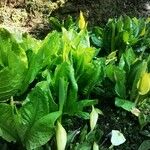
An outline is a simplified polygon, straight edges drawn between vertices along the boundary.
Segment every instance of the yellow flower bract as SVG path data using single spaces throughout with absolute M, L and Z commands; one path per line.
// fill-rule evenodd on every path
M 139 81 L 137 85 L 138 91 L 139 89 L 139 94 L 142 95 L 143 95 L 147 94 L 150 90 L 150 74 L 146 72 L 145 72 Z
M 81 30 L 85 28 L 86 24 L 83 14 L 82 10 L 81 12 L 80 10 L 79 23 L 79 27 Z
M 94 130 L 95 127 L 97 123 L 98 119 L 98 113 L 94 107 L 93 105 L 92 107 L 92 112 L 90 114 L 90 125 L 91 131 Z
M 57 146 L 57 150 L 65 150 L 66 145 L 67 141 L 67 135 L 66 131 L 61 124 L 62 123 L 57 122 L 56 136 Z

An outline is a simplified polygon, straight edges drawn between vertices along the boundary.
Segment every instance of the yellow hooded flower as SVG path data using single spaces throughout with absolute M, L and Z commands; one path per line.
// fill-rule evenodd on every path
M 150 90 L 150 74 L 146 72 L 145 72 L 141 78 L 138 82 L 137 85 L 137 89 L 138 87 L 139 93 L 140 95 L 144 95 L 148 93 Z
M 80 10 L 79 23 L 79 27 L 81 30 L 85 28 L 86 24 L 83 14 L 82 10 L 81 12 Z
M 97 143 L 95 141 L 93 145 L 93 150 L 99 150 L 99 147 Z
M 93 105 L 92 108 L 92 112 L 90 114 L 90 127 L 92 131 L 95 127 L 97 123 L 98 117 L 98 113 L 94 107 Z
M 67 135 L 66 131 L 63 127 L 59 122 L 57 122 L 56 135 L 57 146 L 57 150 L 65 150 L 66 145 L 67 141 Z

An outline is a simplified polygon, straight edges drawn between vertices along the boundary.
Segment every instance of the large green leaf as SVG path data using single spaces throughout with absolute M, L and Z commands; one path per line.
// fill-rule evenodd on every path
M 120 59 L 119 66 L 120 67 L 123 69 L 128 73 L 129 73 L 131 66 L 135 61 L 136 60 L 136 56 L 132 48 L 128 49 L 123 53 L 123 54 Z
M 126 72 L 125 71 L 120 69 L 119 67 L 118 69 L 114 70 L 114 74 L 116 82 L 115 89 L 116 94 L 122 98 L 126 98 Z
M 10 97 L 15 95 L 21 87 L 27 71 L 28 64 L 26 54 L 25 52 L 19 45 L 13 37 L 8 31 L 4 29 L 0 29 L 0 69 L 0 100 L 5 100 Z
M 36 85 L 36 86 L 40 88 L 48 100 L 49 104 L 49 111 L 52 112 L 53 112 L 58 110 L 58 106 L 55 101 L 54 98 L 54 97 L 51 91 L 49 83 L 46 81 L 42 81 L 40 82 Z
M 77 82 L 79 86 L 80 91 L 78 92 L 82 92 L 82 94 L 89 96 L 94 87 L 97 83 L 101 81 L 102 69 L 102 61 L 104 60 L 94 60 L 93 63 L 91 63 L 87 65 L 83 64 L 83 68 L 85 68 L 78 74 L 81 76 L 76 75 L 78 76 L 78 80 Z
M 55 128 L 54 124 L 55 122 L 61 114 L 61 112 L 54 112 L 49 114 L 48 114 L 36 121 L 30 130 L 26 136 L 24 140 L 24 143 L 27 149 L 29 150 L 34 149 L 41 146 L 45 144 L 51 139 L 55 132 Z
M 131 68 L 128 79 L 128 84 L 131 85 L 132 85 L 131 93 L 130 95 L 130 99 L 133 100 L 137 97 L 137 84 L 140 78 L 147 69 L 147 62 L 144 60 L 140 61 L 138 61 L 134 64 L 131 66 Z
M 22 42 L 18 44 L 27 52 L 32 51 L 30 52 L 37 53 L 38 51 L 38 50 L 40 47 L 43 41 L 39 40 L 38 40 L 34 38 L 30 35 L 26 34 L 23 34 L 22 38 Z M 27 59 L 30 60 L 30 58 Z
M 18 136 L 17 137 L 16 127 L 13 110 L 13 107 L 12 106 L 7 104 L 1 103 L 0 106 L 0 136 L 4 139 L 9 142 L 14 141 L 16 141 Z
M 29 61 L 30 62 L 29 65 L 29 69 L 27 73 L 26 77 L 22 85 L 22 92 L 24 92 L 32 81 L 34 80 L 36 76 L 42 68 L 43 68 L 48 65 L 50 65 L 51 59 L 53 56 L 57 55 L 57 54 L 59 50 L 61 45 L 60 34 L 56 32 L 54 32 L 49 34 L 48 34 L 46 38 L 43 40 L 38 49 L 36 53 L 34 54 L 32 54 L 32 56 Z M 34 49 L 33 51 L 35 51 Z
M 81 30 L 79 33 L 72 29 L 71 28 L 68 32 L 67 30 L 63 28 L 62 33 L 63 31 L 62 39 L 63 37 L 63 42 L 72 47 L 74 50 L 78 48 L 79 47 L 85 48 L 89 48 L 90 47 L 90 43 L 89 38 L 88 31 L 84 30 Z
M 20 116 L 18 119 L 18 122 L 19 124 L 17 128 L 18 129 L 18 133 L 20 137 L 22 142 L 26 147 L 28 150 L 33 149 L 39 147 L 44 144 L 48 142 L 54 133 L 54 123 L 56 120 L 61 114 L 62 113 L 58 112 L 49 113 L 49 103 L 47 98 L 42 90 L 37 86 L 28 96 L 26 100 L 24 105 L 22 107 L 19 112 Z
M 74 70 L 73 66 L 68 62 L 63 62 L 63 63 L 57 66 L 55 70 L 54 79 L 55 88 L 58 89 L 59 85 L 59 81 L 61 77 L 63 77 L 65 81 L 69 81 L 73 89 L 77 91 L 78 90 L 78 86 L 75 79 Z

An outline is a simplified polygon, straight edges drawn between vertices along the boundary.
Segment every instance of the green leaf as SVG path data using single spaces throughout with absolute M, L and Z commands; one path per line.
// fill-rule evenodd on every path
M 91 34 L 91 39 L 93 43 L 96 47 L 102 47 L 102 39 L 100 37 L 96 37 L 96 35 L 94 33 L 92 36 Z
M 116 99 L 115 97 L 115 105 L 118 107 L 120 107 L 128 111 L 130 111 L 135 107 L 135 103 L 132 102 L 127 100 L 121 99 L 117 97 Z
M 114 22 L 113 21 L 111 25 L 113 26 L 111 26 L 112 30 L 111 41 L 111 52 L 115 51 L 116 50 L 115 47 L 115 43 L 116 45 L 115 40 L 116 27 Z
M 141 128 L 143 128 L 145 126 L 149 123 L 150 123 L 150 115 L 147 115 L 143 113 L 140 113 L 140 114 L 138 118 Z
M 54 132 L 54 123 L 56 120 L 61 114 L 62 113 L 58 112 L 49 113 L 49 105 L 47 97 L 45 95 L 39 87 L 37 86 L 28 96 L 26 100 L 24 105 L 22 107 L 19 112 L 18 123 L 19 124 L 17 128 L 19 136 L 20 136 L 22 142 L 26 147 L 28 150 L 36 148 L 41 146 L 48 142 L 52 136 Z
M 129 16 L 125 16 L 123 19 L 124 23 L 124 29 L 130 32 L 132 28 L 132 21 L 130 17 Z
M 64 27 L 69 30 L 70 29 L 75 28 L 76 30 L 77 26 L 76 28 L 76 23 L 74 21 L 72 16 L 68 15 L 66 19 L 64 21 Z
M 81 132 L 79 138 L 80 142 L 82 143 L 86 140 L 86 136 L 88 133 L 88 125 L 87 124 L 85 125 L 84 126 L 80 132 Z
M 117 26 L 117 30 L 118 32 L 122 32 L 123 30 L 123 20 L 122 16 L 120 17 L 119 18 L 116 25 Z
M 81 47 L 80 48 L 82 47 L 83 48 L 90 48 L 90 44 L 89 35 L 87 30 L 81 30 L 77 35 L 76 37 L 75 35 L 75 37 L 72 42 L 73 43 L 71 43 L 73 47 L 77 48 Z
M 70 112 L 74 104 L 74 103 L 77 99 L 77 97 L 78 85 L 77 85 L 74 73 L 74 69 L 72 65 L 68 62 L 64 62 L 59 65 L 58 64 L 55 70 L 53 81 L 52 80 L 54 90 L 56 93 L 56 95 L 59 95 L 59 102 L 60 108 L 61 110 L 64 104 L 65 104 L 64 112 Z M 68 87 L 68 91 L 67 89 Z M 62 81 L 63 80 L 65 81 Z M 68 98 L 65 98 L 66 97 Z
M 18 136 L 17 137 L 16 125 L 14 117 L 13 109 L 12 106 L 7 104 L 1 103 L 0 106 L 0 115 L 1 113 L 0 118 L 0 136 L 4 139 L 9 142 L 13 141 L 14 143 L 17 140 Z
M 93 61 L 93 65 L 92 63 L 88 65 L 87 66 L 83 64 L 84 70 L 83 70 L 76 76 L 78 76 L 78 83 L 80 91 L 81 92 L 85 95 L 89 96 L 95 85 L 99 82 L 100 82 L 101 79 L 100 79 L 102 72 L 102 67 L 101 67 L 102 65 L 100 61 L 96 60 L 97 61 Z M 78 75 L 81 74 L 79 77 Z
M 24 34 L 22 38 L 23 41 L 20 43 L 19 44 L 22 48 L 23 49 L 25 50 L 27 54 L 29 53 L 29 54 L 33 53 L 33 55 L 37 53 L 39 48 L 40 48 L 40 47 L 42 43 L 42 41 L 40 40 L 38 40 L 34 38 L 30 35 L 26 34 Z M 32 55 L 30 56 L 28 55 L 28 61 L 30 61 L 32 57 Z
M 75 79 L 74 70 L 73 66 L 68 62 L 63 62 L 62 64 L 58 65 L 55 71 L 54 78 L 54 82 L 55 86 L 54 86 L 57 90 L 59 86 L 59 81 L 61 77 L 65 79 L 63 80 L 69 81 L 73 89 L 76 91 L 78 90 L 78 86 Z
M 112 21 L 113 20 L 109 20 L 107 24 L 104 29 L 103 36 L 103 46 L 106 51 L 107 49 L 107 53 L 109 53 L 111 49 L 111 45 L 112 31 L 111 27 Z
M 126 75 L 125 71 L 121 69 L 117 66 L 111 64 L 107 66 L 106 69 L 106 74 L 109 79 L 113 82 L 116 83 L 115 86 L 115 90 L 116 94 L 122 98 L 125 98 L 126 96 Z
M 150 140 L 145 140 L 145 142 L 144 140 L 138 149 L 139 150 L 149 150 L 150 148 Z
M 116 83 L 115 87 L 115 91 L 118 96 L 122 98 L 125 98 L 126 96 L 126 87 L 124 81 L 119 81 L 119 79 Z
M 123 40 L 127 45 L 128 43 L 129 37 L 129 33 L 126 31 L 124 31 L 123 34 Z
M 132 86 L 130 97 L 130 99 L 134 100 L 136 98 L 137 94 L 137 84 L 142 74 L 146 71 L 147 67 L 147 62 L 144 60 L 140 61 L 138 61 L 134 64 L 133 65 L 131 68 L 128 79 L 128 84 Z
M 74 142 L 75 142 L 75 139 L 80 132 L 80 129 L 76 129 L 78 130 L 69 131 L 67 138 L 67 145 L 69 145 Z
M 24 139 L 25 145 L 28 150 L 34 149 L 43 145 L 47 143 L 52 137 L 55 133 L 55 128 L 54 124 L 56 120 L 60 117 L 61 113 L 62 112 L 55 112 L 48 114 L 36 121 L 32 127 L 30 128 L 30 132 L 28 132 L 28 133 Z
M 49 106 L 49 111 L 52 112 L 53 112 L 58 110 L 58 106 L 55 101 L 51 92 L 50 87 L 48 81 L 42 81 L 40 82 L 36 85 L 36 86 L 40 88 L 46 97 L 47 100 L 48 98 Z
M 65 81 L 64 78 L 60 78 L 59 83 L 59 111 L 63 111 L 63 108 L 66 101 L 67 95 L 68 82 Z
M 50 17 L 49 20 L 51 25 L 54 30 L 56 30 L 61 31 L 62 25 L 62 23 L 55 17 Z
M 125 54 L 124 52 L 120 60 L 119 65 L 122 69 L 124 69 L 128 74 L 131 68 L 131 64 L 132 66 L 136 59 L 136 56 L 132 48 L 128 49 L 125 51 Z
M 23 93 L 27 88 L 32 81 L 33 83 L 33 81 L 40 70 L 45 67 L 45 66 L 50 64 L 51 60 L 52 57 L 56 55 L 59 50 L 61 45 L 60 34 L 56 32 L 51 32 L 53 33 L 48 34 L 46 38 L 45 38 L 37 51 L 37 53 L 35 53 L 32 57 L 30 61 L 29 68 L 28 72 L 27 73 L 26 77 L 22 85 L 22 89 L 21 93 Z
M 106 68 L 105 72 L 107 77 L 113 82 L 115 82 L 115 80 L 114 71 L 118 69 L 117 66 L 111 64 L 107 66 L 106 66 L 105 70 Z
M 86 120 L 88 120 L 90 117 L 89 113 L 85 112 L 77 112 L 76 115 L 77 116 L 80 118 L 82 118 Z
M 1 41 L 0 47 L 1 51 L 0 49 L 0 82 L 1 80 L 0 89 L 0 100 L 5 100 L 13 96 L 21 89 L 22 83 L 25 77 L 27 70 L 28 66 L 27 57 L 25 52 L 19 45 L 13 37 L 8 31 L 4 29 L 0 29 L 0 43 Z
M 83 111 L 84 108 L 97 104 L 97 100 L 92 100 L 86 99 L 78 101 L 77 102 L 77 98 L 76 101 L 68 103 L 70 104 L 68 105 L 67 106 L 64 111 L 71 115 L 76 115 L 80 117 L 82 117 L 86 119 L 88 119 L 89 116 L 90 115 Z
M 78 150 L 91 150 L 92 146 L 90 143 L 86 142 L 79 144 L 73 149 Z
M 85 100 L 81 100 L 77 102 L 76 103 L 76 111 L 82 111 L 84 107 L 92 106 L 93 105 L 97 104 L 98 101 L 96 100 L 83 99 Z

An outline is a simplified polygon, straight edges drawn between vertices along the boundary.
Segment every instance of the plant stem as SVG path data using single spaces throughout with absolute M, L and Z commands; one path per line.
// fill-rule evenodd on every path
M 135 100 L 135 104 L 137 105 L 138 104 L 140 95 L 138 94 Z
M 109 149 L 113 149 L 114 146 L 112 144 L 109 148 Z
M 11 97 L 10 102 L 13 107 L 14 104 L 18 105 L 22 105 L 23 102 L 21 101 L 15 101 L 14 102 L 13 97 Z
M 10 101 L 11 106 L 15 105 L 14 104 L 13 96 L 11 96 Z

